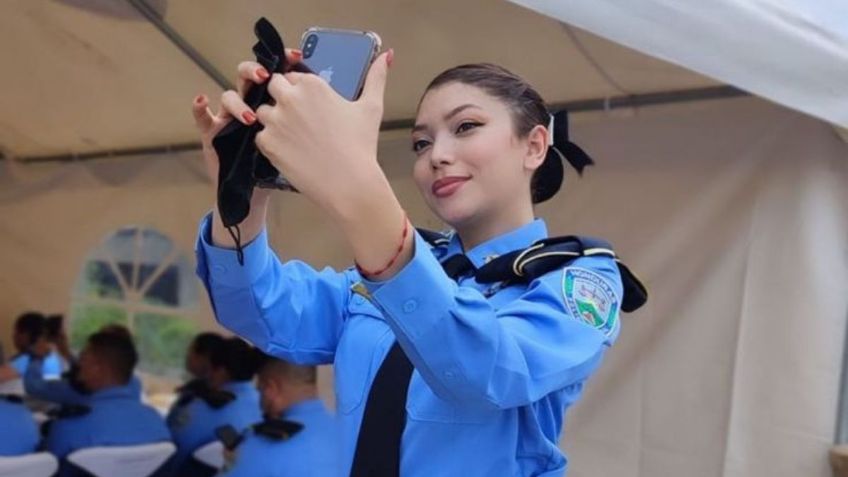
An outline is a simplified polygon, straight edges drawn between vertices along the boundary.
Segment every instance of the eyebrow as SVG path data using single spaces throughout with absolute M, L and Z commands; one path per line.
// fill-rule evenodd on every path
M 481 109 L 480 107 L 474 104 L 468 103 L 459 106 L 453 109 L 442 118 L 446 121 L 448 121 L 455 116 L 465 110 L 470 108 L 474 108 Z M 427 129 L 427 124 L 417 124 L 412 128 L 412 132 L 416 132 L 422 130 Z

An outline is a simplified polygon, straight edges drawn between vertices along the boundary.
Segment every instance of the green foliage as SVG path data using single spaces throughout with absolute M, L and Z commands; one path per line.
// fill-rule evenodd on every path
M 127 319 L 127 313 L 122 307 L 115 305 L 86 304 L 74 306 L 71 313 L 70 342 L 73 349 L 80 350 L 85 344 L 88 336 L 98 331 L 104 326 L 110 324 L 117 324 L 128 326 Z
M 178 316 L 149 313 L 140 313 L 135 318 L 135 336 L 141 359 L 141 366 L 145 371 L 159 375 L 178 375 L 182 371 L 185 355 L 189 344 L 198 330 L 197 326 L 190 320 Z

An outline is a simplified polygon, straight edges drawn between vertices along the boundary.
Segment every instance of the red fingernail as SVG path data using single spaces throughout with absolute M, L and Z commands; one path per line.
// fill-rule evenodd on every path
M 249 111 L 245 111 L 242 115 L 242 117 L 247 124 L 253 124 L 256 120 L 256 115 Z
M 201 94 L 195 97 L 194 101 L 197 105 L 202 104 L 205 100 L 205 96 Z
M 263 81 L 269 79 L 270 75 L 267 70 L 263 69 L 265 68 L 261 68 L 256 71 L 256 73 L 259 78 L 259 79 Z
M 295 50 L 291 50 L 291 54 L 295 59 L 299 60 L 302 58 L 303 54 L 301 50 L 293 49 Z
M 391 67 L 393 62 L 394 55 L 394 51 L 393 49 L 389 49 L 387 53 L 386 61 L 388 66 Z

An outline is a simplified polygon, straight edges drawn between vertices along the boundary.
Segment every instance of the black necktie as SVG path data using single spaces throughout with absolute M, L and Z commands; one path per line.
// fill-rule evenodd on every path
M 350 477 L 398 477 L 400 473 L 400 444 L 406 421 L 406 413 L 405 408 L 413 366 L 396 340 L 381 365 L 372 384 L 365 407 L 350 475 Z M 445 272 L 454 280 L 476 270 L 472 262 L 463 254 L 456 254 L 441 262 Z

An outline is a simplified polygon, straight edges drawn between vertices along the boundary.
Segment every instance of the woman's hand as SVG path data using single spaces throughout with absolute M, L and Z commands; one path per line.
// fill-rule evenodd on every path
M 192 111 L 196 125 L 201 134 L 202 153 L 208 176 L 213 188 L 217 192 L 219 165 L 219 159 L 211 141 L 231 120 L 235 119 L 246 125 L 252 125 L 256 120 L 255 112 L 243 101 L 243 97 L 253 85 L 263 83 L 270 78 L 269 72 L 257 62 L 246 61 L 239 64 L 238 68 L 237 91 L 227 90 L 221 96 L 219 112 L 215 113 L 210 109 L 208 99 L 205 95 L 198 95 L 193 102 Z M 240 226 L 243 244 L 253 240 L 264 227 L 268 201 L 272 190 L 256 188 L 252 196 L 250 213 Z M 222 223 L 216 207 L 213 216 L 212 240 L 215 245 L 230 247 L 235 247 L 234 242 Z M 286 49 L 285 54 L 290 65 L 301 61 L 302 53 L 298 50 Z
M 258 120 L 266 127 L 256 137 L 257 147 L 297 189 L 329 213 L 343 231 L 354 253 L 355 261 L 364 270 L 368 270 L 370 279 L 387 279 L 399 271 L 410 259 L 413 252 L 412 234 L 407 233 L 407 218 L 377 161 L 377 149 L 387 75 L 394 51 L 390 50 L 375 60 L 371 66 L 360 98 L 352 103 L 341 97 L 323 80 L 316 76 L 297 73 L 274 75 L 269 84 L 269 91 L 276 101 L 274 106 L 262 105 L 257 111 Z
M 360 99 L 352 102 L 338 95 L 327 82 L 315 75 L 299 73 L 274 74 L 267 88 L 276 102 L 274 106 L 264 105 L 257 109 L 257 118 L 265 127 L 256 137 L 257 147 L 288 180 L 302 193 L 333 215 L 346 215 L 360 203 L 360 199 L 372 193 L 374 183 L 386 182 L 377 162 L 377 144 L 383 109 L 383 101 L 388 67 L 394 52 L 390 50 L 372 62 Z

